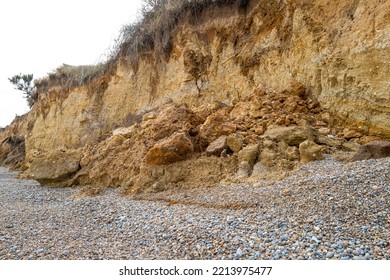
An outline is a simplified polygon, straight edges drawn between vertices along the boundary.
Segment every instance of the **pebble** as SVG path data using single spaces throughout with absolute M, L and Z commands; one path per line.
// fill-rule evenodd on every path
M 326 254 L 326 258 L 328 258 L 329 259 L 334 257 L 334 252 L 329 252 Z
M 236 256 L 237 258 L 241 258 L 243 255 L 243 250 L 242 252 L 241 248 L 238 248 L 236 252 Z
M 289 177 L 281 181 L 261 181 L 261 187 L 254 188 L 249 184 L 223 185 L 205 189 L 178 190 L 145 195 L 145 200 L 134 200 L 120 195 L 119 190 L 109 189 L 100 195 L 91 197 L 78 197 L 82 187 L 60 189 L 46 188 L 33 180 L 16 180 L 16 174 L 0 167 L 0 259 L 198 259 L 321 259 L 356 260 L 371 259 L 375 260 L 390 259 L 388 244 L 390 228 L 388 221 L 390 205 L 390 176 L 386 176 L 390 166 L 390 158 L 349 163 L 339 162 L 328 157 L 324 160 L 313 162 L 303 166 Z M 281 191 L 287 188 L 294 189 L 294 196 L 280 196 Z M 171 206 L 163 201 L 178 201 Z

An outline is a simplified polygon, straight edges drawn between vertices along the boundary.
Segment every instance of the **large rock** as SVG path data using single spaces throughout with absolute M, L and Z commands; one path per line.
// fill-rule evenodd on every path
M 353 156 L 352 159 L 354 161 L 382 158 L 386 157 L 390 157 L 390 142 L 386 141 L 375 141 L 360 147 L 359 148 Z
M 266 166 L 269 167 L 273 166 L 275 160 L 278 158 L 279 154 L 275 151 L 274 150 L 269 148 L 266 148 L 262 150 L 260 154 L 260 162 Z
M 245 147 L 238 153 L 238 161 L 239 163 L 244 162 L 244 161 L 249 163 L 250 166 L 253 166 L 255 163 L 258 156 L 259 150 L 259 145 L 257 144 L 253 144 Z
M 220 136 L 217 140 L 213 141 L 207 148 L 206 151 L 207 155 L 211 155 L 220 156 L 223 150 L 227 149 L 227 136 Z
M 43 184 L 55 185 L 60 183 L 68 179 L 80 169 L 80 162 L 83 154 L 80 150 L 68 151 L 64 151 L 56 150 L 41 155 L 33 159 L 31 163 L 29 172 L 28 176 L 34 179 Z
M 306 140 L 299 145 L 300 159 L 301 163 L 306 163 L 317 160 L 321 160 L 325 158 L 324 157 L 323 152 L 325 148 L 322 146 L 317 144 L 310 140 Z
M 263 136 L 268 137 L 277 142 L 283 141 L 287 143 L 288 145 L 293 146 L 298 146 L 298 145 L 306 140 L 311 139 L 309 140 L 314 140 L 315 136 L 315 132 L 312 128 L 305 126 L 307 127 L 290 126 L 288 127 L 279 126 L 268 129 Z
M 242 161 L 244 162 L 239 163 L 237 175 L 240 179 L 247 178 L 251 175 L 252 171 L 252 166 L 246 161 Z
M 184 160 L 190 154 L 194 151 L 194 146 L 190 137 L 186 133 L 180 132 L 182 133 L 175 133 L 171 136 L 155 144 L 148 152 L 146 156 L 146 162 L 150 165 L 163 165 L 172 163 Z
M 232 134 L 227 137 L 227 145 L 230 149 L 232 151 L 235 153 L 237 153 L 241 150 L 243 145 L 243 141 L 241 137 L 236 134 Z
M 204 121 L 202 119 L 184 105 L 172 104 L 165 105 L 160 108 L 156 112 L 152 112 L 144 116 L 141 125 L 143 129 L 143 135 L 148 138 L 154 141 L 158 141 L 165 138 L 169 137 L 176 132 L 197 133 L 196 130 L 197 126 L 201 124 Z
M 225 135 L 230 135 L 236 131 L 236 125 L 228 121 L 228 116 L 222 112 L 218 112 L 209 116 L 204 123 L 200 128 L 200 135 L 203 141 L 203 145 L 207 145 L 215 140 L 219 137 Z

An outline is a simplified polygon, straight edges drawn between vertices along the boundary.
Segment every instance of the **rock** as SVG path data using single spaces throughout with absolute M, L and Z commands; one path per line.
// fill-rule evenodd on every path
M 35 253 L 40 254 L 46 251 L 42 248 L 35 250 Z
M 358 144 L 353 142 L 345 142 L 347 143 L 343 143 L 342 146 L 343 150 L 348 151 L 356 152 L 358 150 L 361 145 Z
M 316 124 L 316 126 L 327 126 L 327 124 L 323 121 L 317 121 Z
M 348 140 L 354 138 L 358 138 L 362 137 L 362 134 L 354 130 L 345 129 L 343 132 L 343 138 L 347 139 Z
M 286 158 L 291 161 L 299 160 L 300 158 L 300 153 L 298 148 L 294 146 L 289 146 L 285 151 Z
M 126 139 L 124 135 L 120 134 L 115 134 L 109 138 L 106 146 L 105 149 L 107 152 L 112 151 L 116 147 L 122 144 Z
M 237 177 L 238 176 L 240 178 L 247 178 L 251 175 L 252 169 L 251 165 L 246 161 L 242 161 L 244 162 L 240 162 L 238 169 Z
M 371 159 L 375 159 L 387 157 L 390 157 L 390 142 L 386 141 L 374 141 L 360 147 L 352 157 L 352 161 L 366 160 Z
M 338 139 L 335 138 L 330 135 L 318 135 L 318 137 L 316 143 L 319 144 L 328 146 L 332 147 L 339 148 L 342 146 L 343 142 L 342 140 Z
M 268 167 L 272 166 L 274 162 L 274 160 L 278 157 L 278 153 L 277 153 L 273 150 L 266 148 L 267 149 L 263 149 L 260 154 L 260 159 L 261 163 Z
M 328 128 L 323 127 L 323 128 L 318 129 L 318 132 L 323 135 L 327 135 L 331 133 L 331 130 Z
M 268 137 L 277 142 L 284 141 L 289 145 L 292 146 L 297 146 L 304 141 L 308 139 L 313 140 L 314 140 L 315 136 L 315 133 L 313 129 L 307 126 L 306 127 L 290 126 L 288 127 L 278 126 L 267 130 L 264 135 Z
M 227 145 L 230 149 L 232 151 L 235 153 L 237 153 L 241 150 L 243 145 L 243 141 L 241 137 L 236 134 L 232 134 L 227 137 Z
M 149 150 L 146 156 L 146 162 L 150 165 L 163 165 L 172 163 L 186 159 L 188 155 L 194 151 L 194 147 L 192 141 L 189 136 L 185 133 L 181 132 L 182 133 L 175 133 L 168 138 L 158 142 Z
M 256 135 L 263 135 L 265 130 L 263 127 L 255 127 L 253 131 Z
M 224 111 L 218 112 L 209 116 L 206 120 L 201 126 L 199 130 L 200 131 L 200 135 L 204 142 L 203 145 L 207 145 L 215 140 L 219 137 L 223 135 L 230 135 L 236 131 L 236 125 L 228 121 L 228 116 L 224 114 Z
M 284 188 L 286 189 L 282 189 L 281 194 L 281 196 L 292 196 L 292 190 L 289 188 Z
M 245 147 L 238 153 L 238 162 L 244 162 L 244 161 L 248 162 L 250 166 L 253 166 L 255 164 L 259 151 L 259 145 L 257 144 L 253 144 Z
M 184 132 L 189 133 L 192 131 L 196 131 L 196 127 L 200 125 L 203 121 L 199 116 L 189 109 L 184 105 L 180 105 L 172 103 L 160 107 L 158 111 L 150 113 L 144 116 L 141 125 L 143 129 L 143 136 L 154 141 L 158 141 L 165 138 L 169 137 L 176 132 Z
M 324 149 L 324 147 L 317 144 L 310 140 L 306 140 L 299 145 L 300 157 L 301 164 L 302 163 L 307 163 L 316 160 L 320 160 L 324 159 L 323 153 Z
M 275 144 L 274 142 L 268 139 L 265 139 L 263 142 L 263 146 L 270 149 L 274 148 Z
M 334 257 L 334 252 L 329 252 L 326 254 L 326 258 L 330 259 Z
M 291 80 L 287 88 L 284 91 L 292 95 L 293 95 L 297 96 L 302 97 L 305 95 L 306 91 L 306 87 L 301 83 L 297 81 L 293 80 Z
M 40 157 L 33 158 L 28 175 L 30 177 L 34 179 L 43 184 L 56 185 L 65 179 L 69 178 L 74 174 L 80 169 L 80 162 L 83 155 L 80 150 L 67 151 L 63 152 L 61 151 L 55 150 L 39 156 Z
M 131 137 L 135 132 L 135 126 L 130 126 L 132 127 L 124 127 L 118 128 L 113 131 L 113 135 L 121 135 L 127 138 Z
M 241 258 L 243 256 L 243 252 L 241 248 L 238 248 L 236 252 L 236 256 L 237 258 Z
M 223 150 L 225 150 L 227 147 L 227 136 L 220 136 L 217 140 L 213 141 L 207 148 L 206 151 L 207 155 L 209 155 L 220 156 Z
M 269 170 L 263 163 L 259 162 L 258 162 L 254 165 L 253 169 L 252 176 L 261 176 L 268 173 L 269 171 Z

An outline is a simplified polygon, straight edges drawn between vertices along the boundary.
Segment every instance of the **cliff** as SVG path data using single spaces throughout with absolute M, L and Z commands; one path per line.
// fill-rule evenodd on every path
M 337 2 L 326 0 L 237 1 L 208 1 L 194 9 L 181 8 L 181 14 L 170 27 L 166 45 L 151 44 L 137 53 L 136 61 L 129 58 L 129 51 L 124 43 L 118 56 L 104 70 L 79 83 L 70 83 L 65 73 L 56 73 L 37 83 L 38 99 L 30 112 L 21 122 L 22 129 L 15 133 L 25 137 L 25 158 L 19 160 L 25 175 L 43 183 L 60 186 L 85 185 L 87 193 L 96 193 L 108 187 L 120 187 L 127 193 L 158 191 L 173 187 L 192 187 L 223 182 L 233 182 L 286 174 L 308 161 L 322 158 L 322 152 L 338 155 L 340 151 L 354 151 L 361 144 L 377 139 L 390 137 L 390 10 L 386 0 L 348 0 Z M 4 140 L 2 145 L 3 161 L 11 149 L 8 142 Z M 1 138 L 9 140 L 10 130 L 2 133 Z

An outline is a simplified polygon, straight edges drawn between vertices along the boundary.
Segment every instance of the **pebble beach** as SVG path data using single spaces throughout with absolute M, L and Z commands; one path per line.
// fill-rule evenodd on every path
M 57 189 L 41 186 L 36 181 L 16 179 L 17 173 L 0 168 L 0 260 L 49 259 L 171 259 L 278 260 L 282 259 L 295 260 L 390 260 L 390 158 L 345 163 L 328 157 L 324 160 L 312 162 L 302 167 L 291 176 L 281 181 L 260 181 L 255 184 L 219 186 L 214 188 L 178 190 L 150 195 L 148 200 L 136 200 L 121 196 L 119 190 L 111 189 L 97 196 L 79 197 L 80 188 Z

